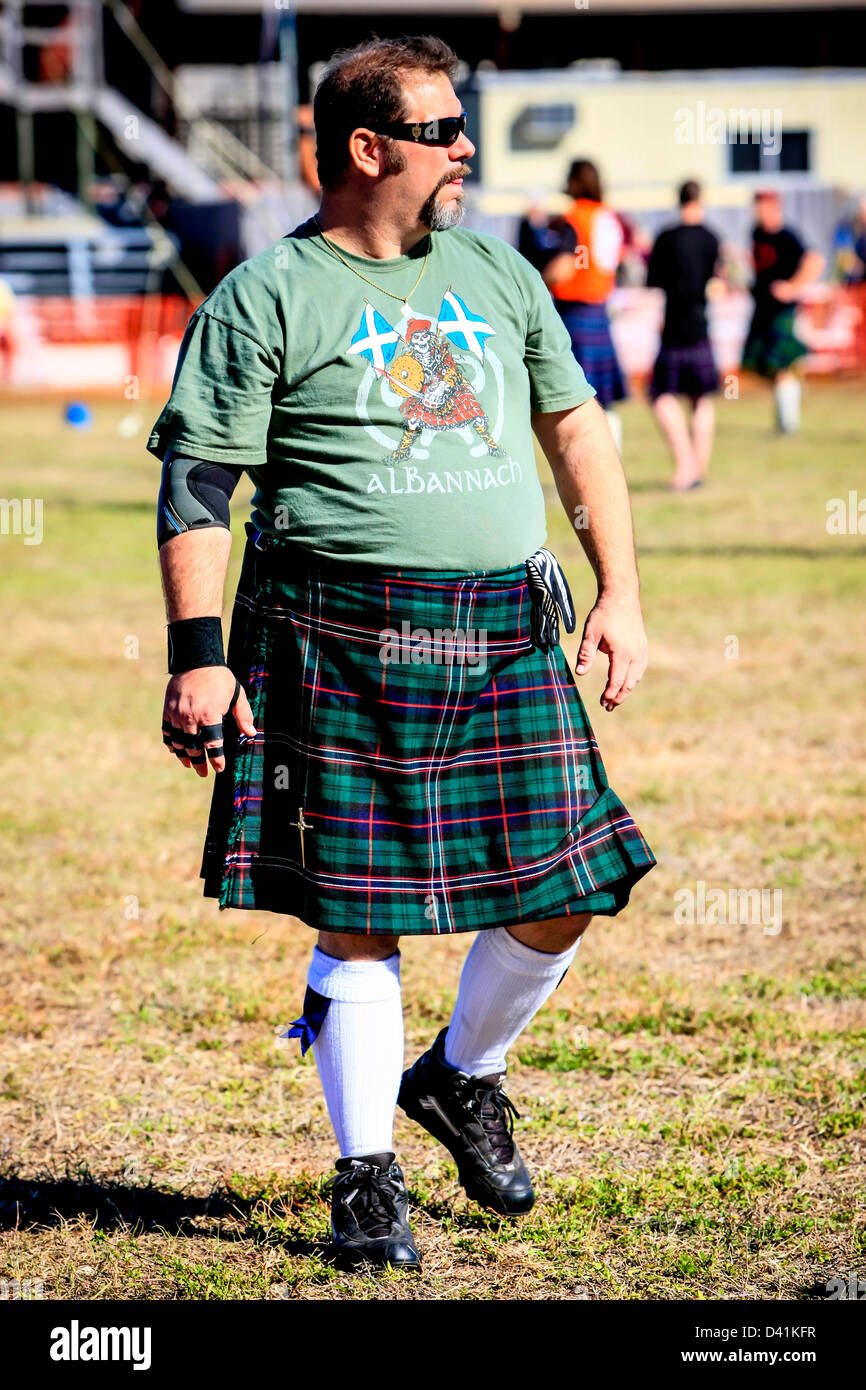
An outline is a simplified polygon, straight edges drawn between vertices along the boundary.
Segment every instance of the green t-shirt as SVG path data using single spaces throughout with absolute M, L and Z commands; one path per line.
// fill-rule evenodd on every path
M 149 437 L 147 448 L 162 459 L 168 449 L 245 468 L 255 485 L 252 519 L 257 527 L 325 557 L 389 567 L 471 570 L 504 568 L 521 562 L 547 539 L 543 497 L 535 463 L 530 411 L 560 411 L 582 404 L 596 394 L 572 354 L 570 339 L 539 273 L 513 248 L 497 237 L 457 227 L 425 236 L 408 254 L 382 261 L 339 251 L 372 285 L 339 260 L 310 219 L 271 247 L 233 269 L 195 311 L 184 334 L 170 396 Z M 429 246 L 429 263 L 415 286 Z

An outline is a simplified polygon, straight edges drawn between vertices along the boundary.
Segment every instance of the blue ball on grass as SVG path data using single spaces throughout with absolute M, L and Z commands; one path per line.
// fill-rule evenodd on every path
M 81 402 L 71 402 L 66 406 L 64 419 L 67 423 L 78 429 L 86 429 L 92 425 L 92 416 L 89 407 Z

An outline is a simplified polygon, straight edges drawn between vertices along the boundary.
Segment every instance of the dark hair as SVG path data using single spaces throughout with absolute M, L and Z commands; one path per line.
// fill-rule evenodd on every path
M 701 188 L 698 182 L 694 180 L 688 180 L 680 186 L 678 197 L 680 205 L 684 206 L 690 203 L 699 201 L 701 194 Z
M 570 167 L 567 178 L 567 193 L 574 198 L 585 198 L 593 201 L 602 202 L 602 195 L 600 179 L 596 166 L 588 160 L 580 159 L 573 162 Z
M 313 109 L 317 140 L 316 153 L 319 179 L 323 188 L 332 189 L 342 182 L 349 163 L 348 140 L 353 130 L 405 119 L 405 99 L 401 79 L 404 74 L 415 72 L 429 75 L 444 73 L 453 80 L 457 66 L 457 56 L 445 42 L 431 35 L 384 38 L 373 37 L 351 48 L 337 50 L 325 67 L 314 96 Z M 398 147 L 388 137 L 384 137 L 389 156 L 388 172 L 405 167 L 405 159 Z

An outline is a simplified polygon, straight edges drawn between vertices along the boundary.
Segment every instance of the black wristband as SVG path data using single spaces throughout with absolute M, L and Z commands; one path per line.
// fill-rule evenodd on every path
M 223 644 L 222 622 L 220 618 L 211 616 L 185 619 L 168 624 L 168 670 L 171 675 L 201 667 L 226 665 Z

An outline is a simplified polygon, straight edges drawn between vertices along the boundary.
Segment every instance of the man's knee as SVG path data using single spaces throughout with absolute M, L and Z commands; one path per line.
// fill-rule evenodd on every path
M 318 948 L 329 956 L 344 960 L 382 960 L 392 955 L 398 949 L 399 935 L 363 935 L 351 933 L 339 933 L 324 931 L 318 931 Z
M 581 914 L 545 920 L 537 922 L 512 925 L 507 926 L 508 932 L 518 940 L 536 950 L 551 953 L 560 953 L 570 947 L 582 936 L 592 919 L 592 914 Z

